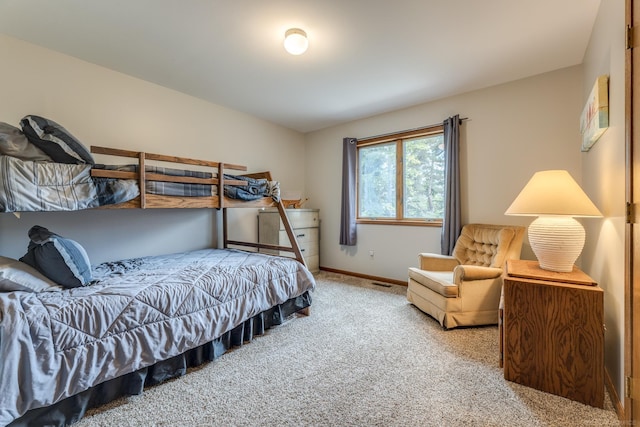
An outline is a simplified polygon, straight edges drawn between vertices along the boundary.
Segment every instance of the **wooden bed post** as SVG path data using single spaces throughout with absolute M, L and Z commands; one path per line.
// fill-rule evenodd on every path
M 223 248 L 228 248 L 228 242 L 227 221 L 227 208 L 222 208 L 223 220 Z
M 219 202 L 218 205 L 219 208 L 225 208 L 224 203 L 224 163 L 220 162 L 218 165 L 218 187 L 217 189 Z
M 227 218 L 227 209 L 224 203 L 224 163 L 220 162 L 218 165 L 218 186 L 217 190 L 219 203 L 217 204 L 222 211 L 223 217 L 223 248 L 228 248 Z
M 138 155 L 139 163 L 138 169 L 139 175 L 139 179 L 140 201 L 140 206 L 143 210 L 145 208 L 146 200 L 146 180 L 145 153 L 140 151 Z

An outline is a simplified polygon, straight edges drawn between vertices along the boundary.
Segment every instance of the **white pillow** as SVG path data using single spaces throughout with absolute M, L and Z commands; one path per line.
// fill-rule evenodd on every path
M 32 267 L 24 263 L 14 259 L 0 256 L 0 291 L 27 291 L 31 292 L 52 291 L 61 291 L 63 288 L 44 276 Z
M 29 142 L 27 138 L 21 130 L 6 123 L 0 121 L 0 154 L 11 156 L 26 161 L 44 161 L 51 162 L 51 158 L 43 151 L 33 144 Z

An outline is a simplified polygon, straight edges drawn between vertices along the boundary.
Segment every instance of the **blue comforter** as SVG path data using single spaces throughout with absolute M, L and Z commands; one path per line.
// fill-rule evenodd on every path
M 0 293 L 0 425 L 4 426 L 31 409 L 48 406 L 103 382 L 170 358 L 215 339 L 242 322 L 276 305 L 314 289 L 315 283 L 313 276 L 303 265 L 293 259 L 233 250 L 210 249 L 161 256 L 140 258 L 98 265 L 92 273 L 97 282 L 89 286 L 41 293 L 20 292 Z

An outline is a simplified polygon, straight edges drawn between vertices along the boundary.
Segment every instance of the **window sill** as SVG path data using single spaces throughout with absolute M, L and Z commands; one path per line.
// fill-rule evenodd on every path
M 441 227 L 442 227 L 442 220 L 407 220 L 385 219 L 357 219 L 356 224 L 384 225 L 409 226 Z

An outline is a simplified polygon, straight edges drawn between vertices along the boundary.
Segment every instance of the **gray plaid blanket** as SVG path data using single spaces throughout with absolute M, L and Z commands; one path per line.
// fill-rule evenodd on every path
M 185 197 L 207 197 L 215 194 L 213 190 L 215 186 L 204 184 L 152 181 L 148 180 L 146 183 L 146 193 L 150 194 Z M 150 165 L 145 165 L 145 171 L 149 173 L 154 173 L 171 176 L 182 177 L 212 178 L 212 174 L 208 172 L 186 170 L 169 168 Z M 133 172 L 138 172 L 138 165 L 130 164 L 132 165 L 95 165 L 94 168 L 99 169 Z

